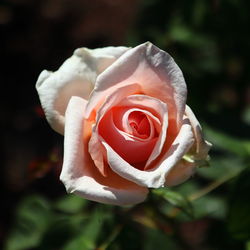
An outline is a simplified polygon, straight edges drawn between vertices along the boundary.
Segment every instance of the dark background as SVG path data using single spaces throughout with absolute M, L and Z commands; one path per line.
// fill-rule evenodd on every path
M 186 196 L 211 183 L 219 183 L 212 196 L 193 206 L 197 208 L 195 220 L 190 220 L 174 217 L 178 237 L 182 239 L 184 245 L 178 246 L 175 236 L 161 226 L 155 228 L 159 233 L 149 231 L 152 238 L 145 246 L 141 243 L 148 231 L 147 223 L 138 222 L 135 214 L 127 214 L 122 210 L 107 206 L 99 213 L 122 215 L 125 219 L 130 218 L 133 223 L 125 227 L 108 249 L 156 249 L 149 246 L 159 242 L 174 249 L 249 249 L 246 244 L 249 240 L 250 220 L 246 211 L 250 210 L 248 195 L 250 190 L 249 168 L 250 150 L 250 74 L 249 66 L 250 52 L 250 1 L 220 0 L 202 1 L 198 0 L 180 1 L 152 0 L 91 0 L 1 0 L 0 5 L 0 80 L 2 88 L 0 92 L 1 150 L 1 207 L 0 236 L 1 242 L 23 242 L 31 236 L 22 228 L 27 224 L 18 221 L 26 204 L 31 204 L 26 199 L 43 199 L 42 203 L 54 216 L 58 212 L 52 204 L 65 196 L 65 190 L 58 177 L 61 169 L 63 137 L 51 130 L 45 119 L 35 88 L 37 77 L 43 69 L 55 70 L 79 47 L 93 48 L 118 45 L 135 46 L 146 41 L 150 41 L 172 55 L 182 70 L 188 86 L 188 102 L 203 125 L 206 136 L 214 145 L 211 155 L 211 169 L 198 171 L 198 178 L 175 190 Z M 44 226 L 43 230 L 33 229 L 37 233 L 31 244 L 26 245 L 7 243 L 6 249 L 63 249 L 68 241 L 77 235 L 73 229 L 65 233 L 56 232 L 54 238 L 67 236 L 63 245 L 53 241 L 45 235 L 50 235 L 49 226 Z M 93 244 L 88 248 L 79 244 L 74 249 L 94 249 L 105 237 L 98 232 Z M 215 203 L 216 217 L 209 209 L 199 213 L 200 209 Z M 84 208 L 92 216 L 90 208 L 98 206 L 90 201 Z M 141 236 L 131 241 L 130 231 Z M 189 235 L 190 225 L 196 228 L 193 235 Z M 228 178 L 222 179 L 230 172 L 234 178 Z M 143 206 L 137 209 L 147 215 Z M 109 229 L 116 228 L 115 221 Z M 33 217 L 33 223 L 37 222 L 37 218 Z

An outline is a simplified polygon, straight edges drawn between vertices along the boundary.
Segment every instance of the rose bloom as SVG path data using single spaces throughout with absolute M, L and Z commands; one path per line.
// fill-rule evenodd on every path
M 206 160 L 209 149 L 211 145 L 203 139 L 200 125 L 192 111 L 186 104 L 187 90 L 183 74 L 171 56 L 150 43 L 150 41 L 133 48 L 121 47 L 108 47 L 90 50 L 86 48 L 77 49 L 74 53 L 56 72 L 42 71 L 37 81 L 36 86 L 47 119 L 52 128 L 65 136 L 64 143 L 64 157 L 62 171 L 60 177 L 68 192 L 77 194 L 87 199 L 104 203 L 120 205 L 136 204 L 145 200 L 149 188 L 169 187 L 183 182 L 193 175 L 196 167 Z

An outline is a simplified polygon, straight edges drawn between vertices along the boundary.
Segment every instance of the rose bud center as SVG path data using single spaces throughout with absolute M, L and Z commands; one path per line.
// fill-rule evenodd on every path
M 150 135 L 150 123 L 147 116 L 143 113 L 139 111 L 135 111 L 130 114 L 128 118 L 128 121 L 132 131 L 132 133 L 130 133 L 136 137 L 138 137 L 144 139 L 148 138 Z
M 99 127 L 99 133 L 108 144 L 125 160 L 129 163 L 138 168 L 138 164 L 141 165 L 139 168 L 143 168 L 151 153 L 154 147 L 160 132 L 156 130 L 156 126 L 159 130 L 159 124 L 156 124 L 158 120 L 148 111 L 137 108 L 119 107 L 115 107 L 107 112 L 104 116 L 100 122 Z

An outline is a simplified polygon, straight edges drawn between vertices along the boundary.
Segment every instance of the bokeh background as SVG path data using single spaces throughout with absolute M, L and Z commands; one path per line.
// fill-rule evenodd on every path
M 1 140 L 0 145 L 1 159 L 0 190 L 1 194 L 0 231 L 1 249 L 10 250 L 79 250 L 92 249 L 105 250 L 155 249 L 184 250 L 250 250 L 250 70 L 249 66 L 250 56 L 250 2 L 246 0 L 192 0 L 186 1 L 144 0 L 3 0 L 0 3 L 0 80 L 1 84 L 0 99 Z M 71 55 L 75 48 L 82 47 L 96 48 L 113 45 L 135 46 L 146 41 L 150 41 L 173 56 L 183 72 L 188 86 L 188 102 L 203 125 L 205 137 L 214 144 L 210 154 L 211 159 L 209 168 L 201 168 L 191 180 L 170 190 L 162 190 L 151 195 L 145 203 L 134 207 L 118 207 L 99 204 L 66 194 L 65 190 L 59 179 L 62 160 L 62 152 L 63 138 L 51 130 L 45 119 L 34 85 L 40 72 L 44 69 L 55 70 Z

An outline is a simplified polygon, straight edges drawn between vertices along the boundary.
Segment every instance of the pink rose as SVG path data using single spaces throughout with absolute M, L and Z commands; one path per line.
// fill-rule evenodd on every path
M 42 71 L 36 85 L 37 90 L 48 121 L 53 129 L 65 136 L 64 151 L 64 161 L 60 178 L 65 185 L 68 192 L 77 194 L 87 199 L 100 202 L 120 205 L 140 203 L 146 198 L 149 188 L 167 187 L 179 184 L 192 176 L 197 166 L 206 159 L 210 144 L 203 139 L 199 123 L 191 110 L 186 104 L 186 85 L 181 71 L 170 55 L 148 42 L 134 48 L 118 47 L 109 47 L 91 50 L 85 48 L 77 49 L 71 57 L 55 72 Z

